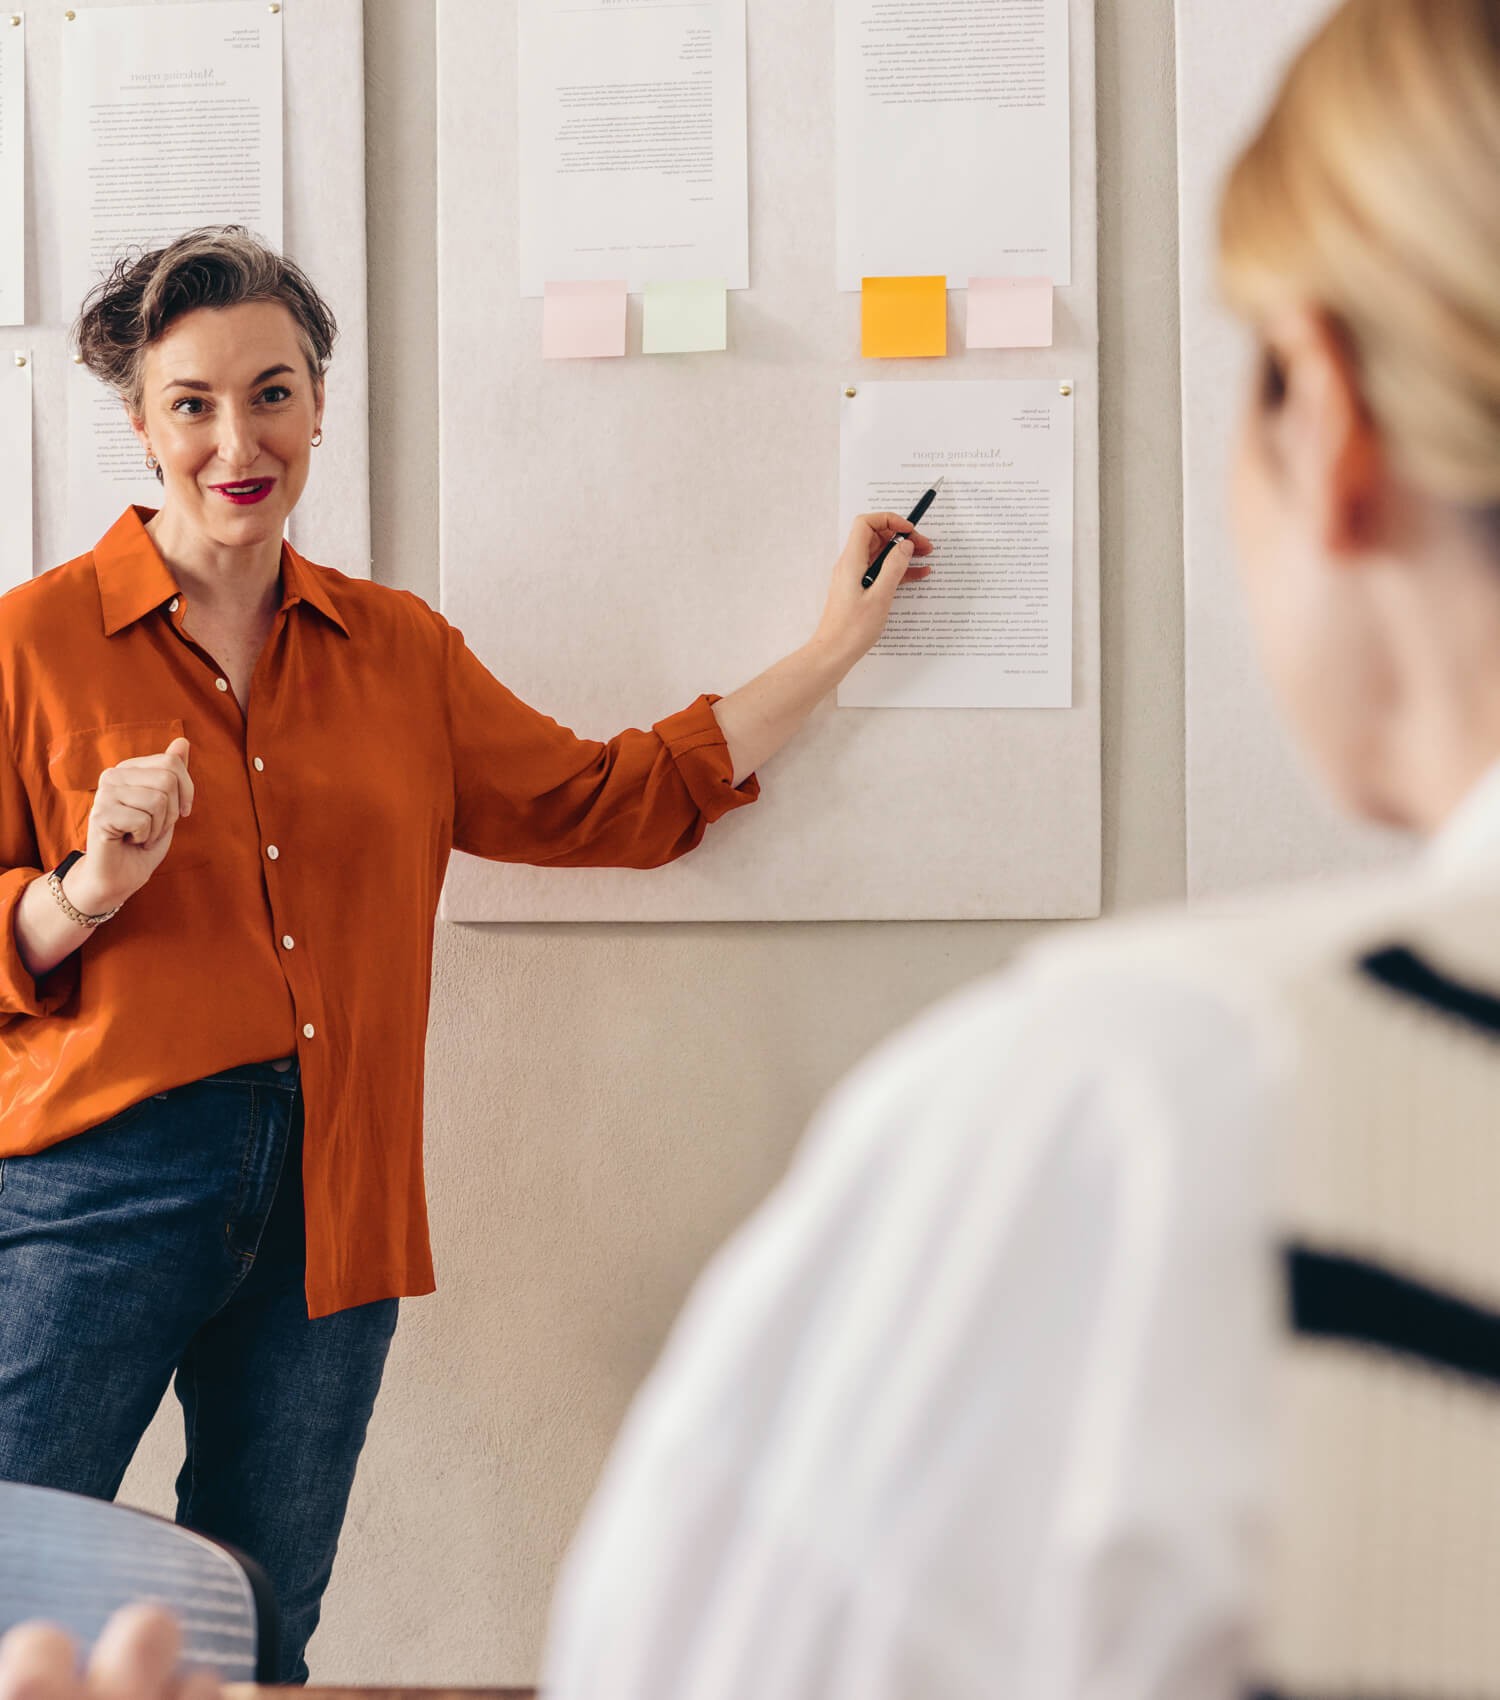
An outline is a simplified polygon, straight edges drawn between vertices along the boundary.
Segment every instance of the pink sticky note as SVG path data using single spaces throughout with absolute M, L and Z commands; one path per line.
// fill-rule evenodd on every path
M 1053 285 L 1049 278 L 973 278 L 969 279 L 966 348 L 1013 348 L 1050 347 L 1053 342 Z
M 626 284 L 623 279 L 603 282 L 553 281 L 544 285 L 542 352 L 545 359 L 586 358 L 624 356 L 626 349 Z

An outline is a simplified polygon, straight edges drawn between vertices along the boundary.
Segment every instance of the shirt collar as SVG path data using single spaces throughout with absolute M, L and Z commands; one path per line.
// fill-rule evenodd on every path
M 111 636 L 145 616 L 179 593 L 180 588 L 145 528 L 156 510 L 132 505 L 92 550 L 100 596 L 104 635 Z M 283 610 L 305 601 L 347 636 L 349 631 L 316 570 L 287 544 L 282 545 Z
M 319 569 L 306 561 L 289 544 L 284 542 L 282 552 L 283 610 L 303 600 L 320 613 L 347 637 L 349 632 L 329 593 Z
M 1475 875 L 1493 875 L 1500 870 L 1500 761 L 1496 761 L 1470 789 L 1428 845 L 1425 858 L 1428 871 L 1443 879 L 1467 879 Z
M 147 520 L 155 516 L 153 509 L 131 506 L 94 547 L 93 558 L 100 596 L 104 633 L 109 637 L 146 615 L 178 593 L 179 587 L 144 528 Z

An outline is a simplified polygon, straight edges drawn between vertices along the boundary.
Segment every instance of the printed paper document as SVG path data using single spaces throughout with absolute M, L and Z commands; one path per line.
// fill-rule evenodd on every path
M 519 199 L 521 294 L 540 297 L 547 281 L 625 279 L 633 292 L 649 281 L 724 280 L 728 288 L 748 288 L 748 230 L 745 0 L 676 0 L 671 4 L 631 0 L 520 0 L 518 20 Z
M 27 581 L 33 572 L 32 454 L 32 368 L 29 350 L 13 351 L 8 347 L 0 350 L 0 480 L 0 593 Z
M 24 324 L 25 228 L 24 205 L 25 160 L 24 87 L 25 23 L 23 13 L 0 15 L 0 326 Z
M 68 509 L 64 559 L 90 549 L 131 503 L 154 508 L 161 506 L 161 486 L 145 465 L 145 450 L 131 431 L 121 399 L 82 366 L 69 363 L 67 396 L 68 440 Z
M 202 224 L 240 223 L 278 248 L 283 242 L 282 145 L 282 19 L 259 0 L 222 0 L 218 3 L 78 9 L 74 21 L 62 23 L 63 69 L 63 314 L 71 319 L 94 284 L 124 252 L 156 246 Z M 81 368 L 75 367 L 68 391 L 69 548 L 87 549 L 132 501 L 159 505 L 159 486 L 144 467 L 144 451 L 130 432 L 119 402 Z
M 67 210 L 63 243 L 63 314 L 70 319 L 95 281 L 129 248 L 155 246 L 201 224 L 241 223 L 279 249 L 282 244 L 282 19 L 260 0 L 220 0 L 210 4 L 79 8 L 73 21 L 60 25 L 63 48 L 63 172 L 61 203 Z
M 1052 380 L 855 382 L 841 404 L 841 533 L 863 512 L 909 512 L 940 474 L 945 483 L 919 528 L 936 544 L 930 577 L 899 589 L 885 635 L 839 686 L 838 703 L 846 707 L 1067 708 L 1072 702 L 1073 404 Z
M 836 0 L 837 110 L 837 280 L 840 290 L 857 291 L 865 277 L 944 273 L 951 288 L 963 288 L 971 276 L 1047 276 L 1060 285 L 1070 282 L 1070 140 L 1067 0 Z

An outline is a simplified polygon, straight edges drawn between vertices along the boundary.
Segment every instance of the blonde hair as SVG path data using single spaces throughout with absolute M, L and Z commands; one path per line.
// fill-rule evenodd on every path
M 1234 310 L 1259 323 L 1290 301 L 1310 301 L 1330 314 L 1353 349 L 1366 401 L 1399 469 L 1429 495 L 1480 511 L 1500 509 L 1500 0 L 1346 0 L 1296 58 L 1259 133 L 1240 156 L 1226 187 L 1220 212 L 1220 273 L 1224 294 Z
M 224 308 L 252 302 L 278 301 L 290 310 L 312 377 L 321 379 L 329 363 L 337 331 L 333 315 L 301 268 L 238 225 L 205 227 L 187 233 L 159 249 L 123 257 L 86 298 L 74 331 L 74 342 L 87 368 L 117 391 L 138 417 L 141 413 L 143 368 L 146 351 L 180 317 L 200 307 Z

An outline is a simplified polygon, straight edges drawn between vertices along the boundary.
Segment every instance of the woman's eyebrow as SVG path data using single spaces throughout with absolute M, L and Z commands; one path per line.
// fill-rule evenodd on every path
M 180 387 L 201 391 L 210 391 L 214 387 L 206 381 L 176 378 L 163 385 L 163 390 Z M 271 377 L 287 373 L 294 373 L 294 369 L 291 365 L 281 364 L 265 370 L 252 380 L 250 388 L 264 382 Z

